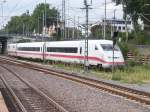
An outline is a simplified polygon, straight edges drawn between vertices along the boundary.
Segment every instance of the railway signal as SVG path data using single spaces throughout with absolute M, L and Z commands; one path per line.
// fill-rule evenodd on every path
M 113 33 L 113 38 L 112 36 L 113 42 L 113 46 L 117 45 L 116 44 L 117 39 L 116 39 L 118 35 L 118 31 L 117 31 Z
M 115 31 L 113 34 L 112 38 L 113 40 L 113 55 L 112 58 L 113 56 L 112 60 L 113 59 L 112 72 L 114 71 L 114 47 L 116 44 L 118 33 L 118 31 Z

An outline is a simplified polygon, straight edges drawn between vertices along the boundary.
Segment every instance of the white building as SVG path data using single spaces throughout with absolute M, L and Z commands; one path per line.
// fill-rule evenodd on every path
M 126 21 L 122 19 L 118 20 L 120 19 L 114 19 L 116 20 L 112 19 L 107 19 L 106 22 L 107 25 L 112 25 L 110 26 L 115 27 L 116 30 L 120 32 L 126 32 Z M 133 26 L 131 21 L 127 21 L 127 28 L 128 32 L 131 32 L 133 30 Z M 104 23 L 104 20 L 103 21 Z

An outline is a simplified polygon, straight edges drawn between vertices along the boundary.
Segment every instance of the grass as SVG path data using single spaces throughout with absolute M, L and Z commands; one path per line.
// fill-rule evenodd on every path
M 89 73 L 83 75 L 86 75 L 93 76 L 97 78 L 111 80 L 118 81 L 123 83 L 140 84 L 146 84 L 144 83 L 150 84 L 150 64 L 144 65 L 138 65 L 135 63 L 129 62 L 131 63 L 127 63 L 130 65 L 125 68 L 120 70 L 120 69 L 115 70 L 113 74 L 109 69 L 109 71 L 101 70 L 96 69 L 98 68 L 93 68 L 89 70 Z M 56 63 L 50 62 L 52 63 L 46 63 L 53 67 L 62 69 L 71 71 L 79 73 L 79 72 L 83 71 L 83 66 L 78 65 L 74 64 L 66 64 L 59 62 L 54 62 Z
M 147 65 L 136 66 L 132 67 L 128 67 L 123 70 L 117 70 L 112 74 L 112 78 L 110 79 L 115 80 L 127 83 L 140 83 L 138 84 L 145 83 L 150 83 L 150 65 L 147 64 Z
M 59 62 L 54 62 L 56 63 L 51 63 L 51 64 L 53 67 L 67 70 L 77 72 L 81 70 L 82 70 L 83 67 L 75 64 L 69 64 L 65 63 L 67 64 Z
M 111 80 L 118 81 L 124 83 L 138 84 L 142 84 L 149 83 L 150 85 L 150 64 L 148 65 L 144 65 L 136 66 L 138 65 L 127 67 L 125 68 L 120 70 L 120 69 L 115 70 L 113 74 L 111 71 L 109 71 L 101 70 L 101 71 L 97 69 L 91 69 L 89 73 L 84 75 L 88 75 L 93 76 L 97 78 Z M 55 64 L 54 67 L 72 71 L 76 72 L 83 71 L 83 67 L 75 65 L 67 65 L 67 66 L 63 64 Z

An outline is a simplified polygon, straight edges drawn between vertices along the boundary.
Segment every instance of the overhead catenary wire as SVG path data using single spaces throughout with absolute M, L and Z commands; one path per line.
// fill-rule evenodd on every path
M 12 15 L 16 10 L 19 11 L 23 10 L 25 7 L 26 9 L 25 10 L 27 10 L 27 7 L 28 6 L 31 4 L 38 3 L 36 2 L 41 1 L 39 0 L 33 1 L 28 3 L 28 4 L 24 6 L 17 7 L 25 0 L 20 1 L 22 0 L 19 0 L 8 12 L 7 17 L 6 15 L 7 18 L 3 21 L 6 22 L 12 17 Z
M 21 5 L 24 0 L 20 0 L 22 1 L 17 2 L 14 6 L 10 11 L 10 13 L 8 17 L 8 18 L 5 19 L 5 21 L 8 21 L 12 15 L 13 13 L 14 15 L 14 11 L 21 12 L 25 9 L 25 10 L 30 9 L 29 6 L 30 8 L 32 4 L 32 6 L 36 4 L 35 3 L 37 4 L 37 1 L 39 4 L 41 0 L 39 0 L 33 1 L 27 4 L 28 5 L 21 6 Z M 79 15 L 80 19 L 81 17 L 80 22 L 83 22 L 83 19 L 81 19 L 85 17 L 82 17 L 84 12 L 83 10 L 79 10 L 81 9 L 77 6 L 73 6 L 72 4 L 69 4 L 68 7 L 68 13 L 67 15 L 72 16 L 72 19 L 74 15 L 73 15 L 75 12 L 77 18 Z M 102 9 L 104 8 L 104 3 L 97 1 L 95 2 L 94 0 L 92 7 L 92 9 L 95 11 L 91 11 L 93 12 L 89 14 L 89 16 L 93 16 L 94 12 L 96 16 L 99 14 L 96 14 L 95 10 Z M 95 21 L 96 22 L 100 20 L 104 15 L 100 15 L 99 17 L 91 18 L 89 17 L 91 21 Z M 111 2 L 107 2 L 107 5 L 113 3 Z M 66 15 L 66 20 L 68 18 Z M 70 0 L 66 0 L 67 2 Z M 69 20 L 68 20 L 66 21 L 71 21 Z M 111 10 L 109 9 L 108 9 L 107 10 Z M 71 24 L 67 25 L 68 26 Z M 106 11 L 108 12 L 110 11 Z M 60 6 L 59 7 L 60 9 Z
M 96 5 L 100 7 L 96 7 L 92 5 L 92 11 L 90 12 L 93 12 L 89 14 L 89 18 L 91 19 L 89 20 L 92 20 L 96 22 L 105 18 L 102 18 L 105 16 L 101 13 L 96 12 L 93 10 L 104 9 L 104 5 L 105 5 L 103 2 L 101 5 Z M 78 10 L 81 8 L 77 7 L 74 7 L 70 6 L 70 12 L 72 13 L 76 13 L 77 15 L 75 16 L 78 16 L 82 19 L 79 21 L 83 22 L 85 17 L 83 17 L 83 12 L 84 14 L 83 10 Z M 107 7 L 109 8 L 106 9 L 108 14 L 109 15 L 113 16 L 112 13 L 112 8 Z M 106 2 L 106 4 L 107 5 L 111 4 L 113 2 Z M 90 17 L 93 17 L 94 16 L 98 16 L 99 17 L 91 18 Z

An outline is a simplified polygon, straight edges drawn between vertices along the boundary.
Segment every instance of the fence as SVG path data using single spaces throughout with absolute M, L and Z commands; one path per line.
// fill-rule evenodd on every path
M 150 64 L 150 55 L 137 55 L 139 56 L 134 55 L 130 50 L 127 54 L 127 60 L 131 60 L 141 64 Z

